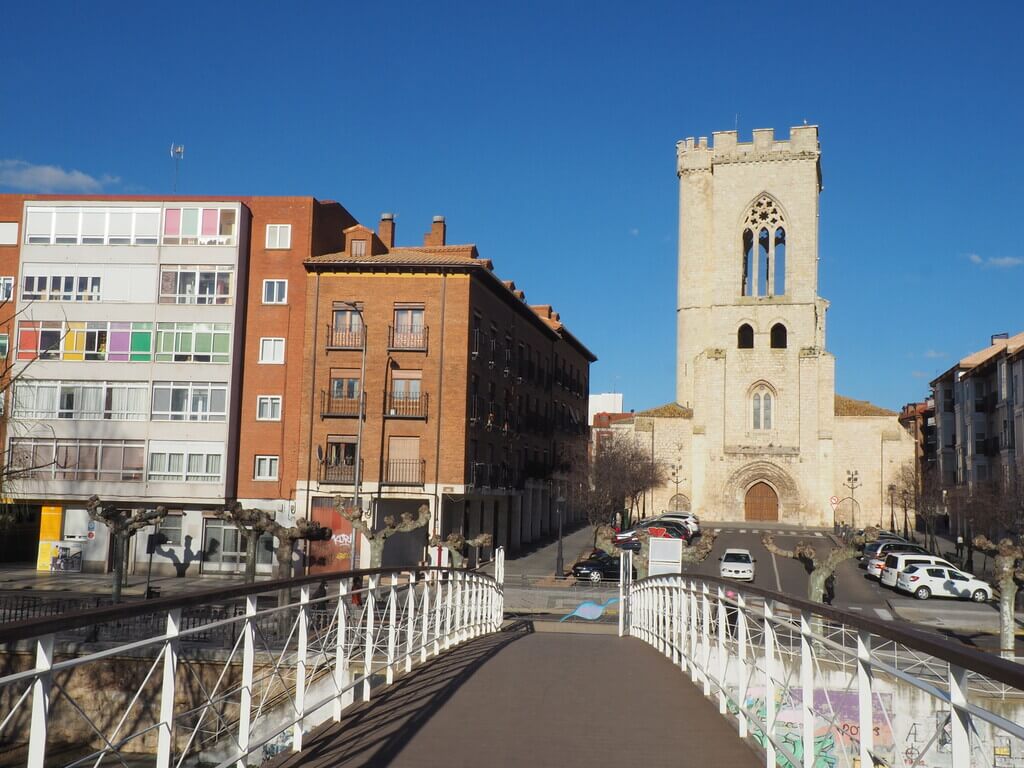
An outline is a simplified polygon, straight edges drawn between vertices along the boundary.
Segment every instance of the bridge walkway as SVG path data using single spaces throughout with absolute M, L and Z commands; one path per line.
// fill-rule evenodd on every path
M 522 621 L 448 651 L 379 691 L 371 702 L 347 709 L 339 723 L 330 722 L 306 736 L 303 752 L 281 754 L 271 761 L 272 768 L 368 768 L 372 766 L 472 768 L 606 766 L 715 766 L 719 768 L 753 768 L 764 763 L 709 700 L 669 661 L 640 640 L 601 634 L 535 632 L 531 622 Z

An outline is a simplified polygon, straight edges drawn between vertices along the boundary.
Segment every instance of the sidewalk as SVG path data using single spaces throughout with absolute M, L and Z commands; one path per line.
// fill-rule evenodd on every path
M 44 593 L 66 597 L 75 595 L 110 596 L 113 574 L 51 572 L 38 571 L 29 566 L 0 568 L 0 593 Z M 244 583 L 243 574 L 205 574 L 200 577 L 153 576 L 151 586 L 159 589 L 162 597 Z M 146 579 L 144 574 L 133 574 L 128 577 L 128 585 L 122 588 L 122 596 L 141 598 L 145 593 Z

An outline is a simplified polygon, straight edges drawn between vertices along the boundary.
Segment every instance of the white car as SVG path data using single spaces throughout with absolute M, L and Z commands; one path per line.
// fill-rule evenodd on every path
M 663 520 L 677 522 L 687 528 L 691 535 L 697 535 L 700 531 L 700 525 L 698 517 L 692 513 L 682 512 L 663 512 L 659 518 Z
M 730 548 L 725 550 L 720 560 L 720 577 L 753 582 L 754 579 L 756 561 L 748 549 Z
M 867 575 L 872 578 L 879 579 L 885 563 L 885 555 L 878 557 L 868 559 L 866 567 Z
M 885 586 L 895 587 L 900 572 L 912 566 L 936 566 L 956 569 L 952 563 L 940 557 L 933 555 L 923 555 L 908 553 L 892 552 L 886 556 L 880 575 L 880 583 Z
M 898 590 L 913 594 L 917 598 L 923 600 L 933 596 L 940 597 L 952 597 L 970 599 L 976 602 L 986 602 L 992 599 L 993 592 L 990 585 L 970 574 L 951 568 L 933 565 L 911 566 L 899 573 L 896 584 Z

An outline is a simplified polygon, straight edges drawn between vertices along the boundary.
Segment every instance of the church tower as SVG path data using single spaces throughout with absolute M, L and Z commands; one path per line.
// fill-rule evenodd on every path
M 754 130 L 751 143 L 739 142 L 736 131 L 716 132 L 710 147 L 706 138 L 688 139 L 677 144 L 677 171 L 680 182 L 676 401 L 692 411 L 693 440 L 691 460 L 692 493 L 706 505 L 745 509 L 745 519 L 795 520 L 819 515 L 805 506 L 820 503 L 832 492 L 832 434 L 834 415 L 834 360 L 825 350 L 825 301 L 818 296 L 818 222 L 821 181 L 818 133 L 816 126 L 792 127 L 788 141 L 775 139 L 773 129 Z

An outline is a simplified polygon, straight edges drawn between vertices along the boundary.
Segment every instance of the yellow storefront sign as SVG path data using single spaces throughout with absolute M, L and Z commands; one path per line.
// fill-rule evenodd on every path
M 40 529 L 37 562 L 37 571 L 47 571 L 51 569 L 52 558 L 59 556 L 59 548 L 62 532 L 62 506 L 42 506 L 40 517 Z

